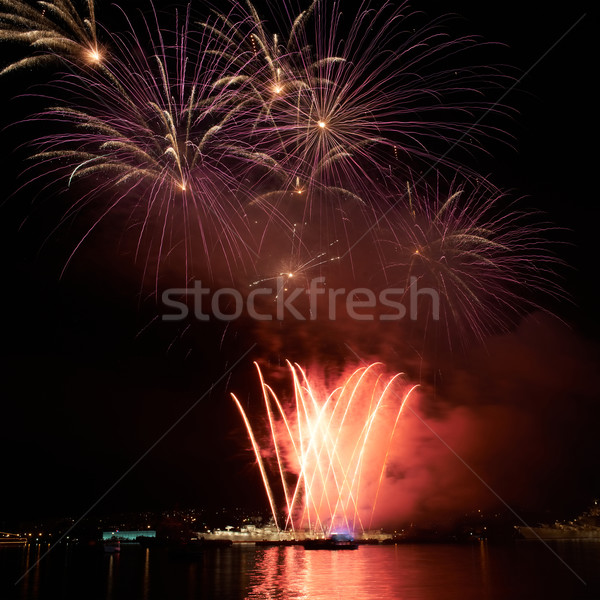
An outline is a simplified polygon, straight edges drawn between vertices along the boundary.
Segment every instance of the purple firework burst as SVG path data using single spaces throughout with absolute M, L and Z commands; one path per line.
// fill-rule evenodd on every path
M 408 295 L 412 286 L 435 289 L 440 297 L 440 322 L 451 340 L 457 329 L 460 334 L 474 335 L 482 339 L 492 333 L 506 330 L 523 310 L 538 310 L 540 297 L 549 295 L 561 299 L 566 298 L 559 286 L 553 283 L 556 279 L 555 271 L 560 262 L 551 250 L 548 235 L 555 227 L 541 220 L 539 216 L 517 209 L 504 193 L 491 191 L 488 186 L 451 183 L 447 186 L 438 181 L 437 186 L 421 186 L 415 189 L 409 182 L 404 193 L 397 193 L 400 207 L 390 219 L 395 225 L 394 235 L 390 238 L 389 271 L 394 280 L 403 284 Z

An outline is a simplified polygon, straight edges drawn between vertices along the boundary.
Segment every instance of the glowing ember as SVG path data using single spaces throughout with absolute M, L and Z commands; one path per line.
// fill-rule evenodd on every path
M 98 49 L 90 49 L 87 54 L 89 60 L 94 63 L 98 63 L 102 61 L 102 55 L 99 51 Z
M 278 528 L 291 530 L 308 529 L 311 533 L 329 535 L 333 532 L 362 532 L 371 525 L 385 472 L 386 463 L 399 419 L 408 398 L 417 386 L 402 386 L 399 374 L 386 379 L 379 362 L 357 369 L 330 393 L 322 391 L 321 386 L 310 381 L 301 367 L 288 362 L 294 386 L 294 404 L 286 407 L 266 382 L 257 364 L 269 426 L 270 440 L 263 445 L 259 444 L 249 419 L 237 397 L 232 395 L 244 421 L 261 474 L 275 523 Z M 284 524 L 278 518 L 277 501 L 274 492 L 280 486 L 284 497 L 286 517 Z M 279 483 L 273 488 L 267 463 L 267 457 L 273 457 Z

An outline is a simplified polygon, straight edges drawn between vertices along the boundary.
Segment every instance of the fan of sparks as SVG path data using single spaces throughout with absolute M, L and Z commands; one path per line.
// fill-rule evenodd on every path
M 294 390 L 294 399 L 290 406 L 284 404 L 266 382 L 257 364 L 268 425 L 269 436 L 261 443 L 240 400 L 232 394 L 245 424 L 260 471 L 277 529 L 328 536 L 335 532 L 361 533 L 371 527 L 376 510 L 379 493 L 385 477 L 386 462 L 404 407 L 417 386 L 402 383 L 401 373 L 389 378 L 383 374 L 381 362 L 357 369 L 330 393 L 311 382 L 302 368 L 288 362 Z M 278 498 L 283 496 L 285 517 L 281 518 Z M 271 469 L 267 462 L 274 462 Z

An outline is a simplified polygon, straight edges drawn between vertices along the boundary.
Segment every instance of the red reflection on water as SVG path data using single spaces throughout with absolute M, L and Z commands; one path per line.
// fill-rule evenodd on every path
M 520 566 L 519 548 L 511 545 L 495 549 L 495 559 L 491 562 L 487 545 L 483 542 L 464 545 L 437 545 L 361 546 L 357 551 L 305 550 L 301 547 L 272 548 L 256 550 L 256 562 L 250 574 L 245 600 L 333 600 L 339 598 L 355 600 L 504 600 L 508 598 L 547 598 L 547 588 L 566 589 L 564 583 L 574 585 L 566 576 L 556 579 L 554 587 L 541 577 L 545 571 L 523 572 Z M 550 557 L 542 552 L 540 559 L 545 563 Z
M 340 597 L 361 600 L 389 599 L 398 597 L 396 584 L 398 576 L 398 567 L 393 548 L 378 548 L 380 556 L 374 556 L 373 549 L 364 547 L 357 552 L 318 550 L 307 551 L 300 547 L 287 547 L 283 548 L 269 548 L 257 553 L 256 567 L 250 578 L 249 592 L 245 598 L 252 599 L 304 599 L 309 600 L 330 599 Z M 378 574 L 374 578 L 374 566 Z

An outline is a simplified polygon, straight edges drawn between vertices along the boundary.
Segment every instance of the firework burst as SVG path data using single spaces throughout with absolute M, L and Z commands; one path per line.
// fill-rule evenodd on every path
M 503 193 L 490 191 L 489 187 L 450 184 L 445 191 L 439 182 L 436 188 L 426 186 L 416 190 L 409 183 L 402 197 L 405 206 L 397 225 L 397 236 L 392 243 L 393 257 L 389 273 L 402 273 L 400 280 L 408 294 L 412 284 L 436 290 L 440 298 L 440 320 L 449 331 L 456 326 L 460 332 L 475 335 L 482 339 L 490 333 L 506 330 L 514 318 L 525 310 L 540 309 L 535 297 L 544 296 L 564 297 L 559 287 L 551 283 L 555 278 L 554 270 L 559 262 L 549 249 L 548 234 L 553 228 L 550 224 L 536 220 L 536 216 L 517 210 Z
M 67 59 L 76 63 L 99 64 L 103 59 L 103 52 L 97 37 L 94 0 L 85 0 L 86 14 L 80 14 L 71 0 L 59 0 L 39 1 L 34 4 L 20 0 L 0 0 L 0 6 L 3 11 L 0 15 L 0 40 L 26 44 L 30 47 L 32 54 L 9 65 L 0 71 L 0 75 L 19 69 L 35 67 L 59 59 Z
M 73 206 L 71 213 L 91 203 L 106 205 L 100 219 L 111 211 L 123 209 L 137 216 L 140 250 L 144 234 L 152 237 L 153 252 L 164 255 L 183 242 L 186 260 L 191 256 L 192 246 L 200 244 L 203 255 L 214 254 L 217 247 L 231 259 L 248 253 L 248 239 L 244 237 L 243 203 L 248 194 L 244 181 L 248 170 L 270 160 L 241 141 L 234 144 L 225 131 L 237 106 L 231 90 L 216 90 L 213 84 L 224 60 L 218 39 L 202 39 L 197 47 L 192 45 L 187 14 L 167 44 L 168 33 L 161 31 L 152 38 L 152 52 L 136 33 L 112 38 L 113 53 L 102 69 L 90 73 L 65 76 L 60 83 L 63 97 L 71 98 L 35 117 L 42 122 L 61 125 L 57 132 L 41 137 L 36 143 L 39 150 L 33 158 L 55 176 L 61 171 L 69 187 L 77 181 L 86 181 L 87 189 Z M 201 52 L 201 48 L 213 48 L 214 52 Z M 161 231 L 156 236 L 156 222 Z
M 475 147 L 494 130 L 473 123 L 494 105 L 480 98 L 485 88 L 505 80 L 492 68 L 481 66 L 465 67 L 462 63 L 479 44 L 473 37 L 451 39 L 441 31 L 439 22 L 414 32 L 407 28 L 414 17 L 405 3 L 396 8 L 388 2 L 376 9 L 364 2 L 349 25 L 345 22 L 338 3 L 314 2 L 308 10 L 289 22 L 286 35 L 268 34 L 255 9 L 239 23 L 255 28 L 249 33 L 236 32 L 241 46 L 236 55 L 255 57 L 243 65 L 255 70 L 241 80 L 231 77 L 228 81 L 250 88 L 263 107 L 255 127 L 257 144 L 268 147 L 288 175 L 288 190 L 298 178 L 307 186 L 315 185 L 343 188 L 367 199 L 374 180 L 390 170 L 412 163 L 457 165 L 446 153 L 451 146 Z

